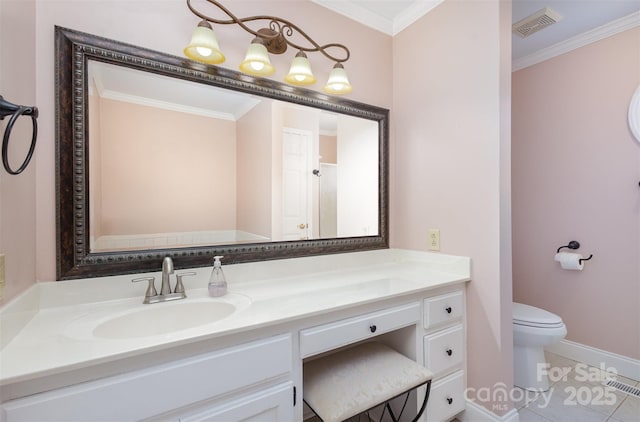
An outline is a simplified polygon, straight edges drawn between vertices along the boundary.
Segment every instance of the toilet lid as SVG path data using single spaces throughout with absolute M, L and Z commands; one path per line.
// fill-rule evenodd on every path
M 563 325 L 562 319 L 558 316 L 545 310 L 524 304 L 513 302 L 513 322 L 517 324 L 533 326 L 541 326 L 554 327 Z

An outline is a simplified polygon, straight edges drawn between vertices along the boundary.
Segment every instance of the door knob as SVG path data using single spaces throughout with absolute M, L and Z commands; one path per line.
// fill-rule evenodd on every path
M 307 224 L 301 223 L 298 225 L 299 229 L 305 229 L 306 225 Z

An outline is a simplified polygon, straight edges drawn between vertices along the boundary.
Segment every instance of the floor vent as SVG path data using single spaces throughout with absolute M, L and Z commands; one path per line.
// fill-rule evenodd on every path
M 552 9 L 546 7 L 528 16 L 512 25 L 512 29 L 514 33 L 523 38 L 525 38 L 557 22 L 563 18 L 560 14 Z
M 639 397 L 640 399 L 640 388 L 635 387 L 621 382 L 612 380 L 608 380 L 606 383 L 606 386 L 612 387 L 620 391 L 632 396 Z

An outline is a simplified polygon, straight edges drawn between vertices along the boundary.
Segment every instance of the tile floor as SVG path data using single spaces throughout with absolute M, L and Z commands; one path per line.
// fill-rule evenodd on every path
M 551 388 L 547 393 L 533 393 L 518 389 L 521 394 L 513 396 L 522 399 L 514 403 L 519 414 L 519 422 L 640 422 L 640 398 L 628 395 L 611 387 L 607 387 L 602 383 L 606 378 L 606 373 L 599 368 L 588 367 L 584 364 L 547 352 L 547 362 L 551 365 L 549 369 Z M 640 382 L 617 375 L 614 380 L 640 388 Z

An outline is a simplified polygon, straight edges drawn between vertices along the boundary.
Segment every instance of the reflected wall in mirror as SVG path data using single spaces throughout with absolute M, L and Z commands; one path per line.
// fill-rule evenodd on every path
M 388 110 L 281 84 L 63 28 L 56 27 L 57 143 L 58 279 L 158 270 L 163 256 L 172 256 L 177 267 L 211 265 L 212 255 L 224 255 L 227 263 L 372 249 L 388 247 L 387 186 Z

